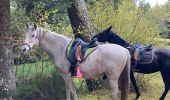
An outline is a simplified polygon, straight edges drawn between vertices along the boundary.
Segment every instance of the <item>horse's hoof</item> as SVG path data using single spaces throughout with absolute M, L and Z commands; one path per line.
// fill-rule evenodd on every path
M 137 97 L 133 100 L 139 100 L 139 97 Z

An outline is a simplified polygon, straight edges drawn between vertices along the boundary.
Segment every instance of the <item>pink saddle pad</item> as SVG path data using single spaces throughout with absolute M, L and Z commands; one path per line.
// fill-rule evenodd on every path
M 77 77 L 78 78 L 82 78 L 82 73 L 80 71 L 80 67 L 78 65 L 77 70 L 76 78 Z

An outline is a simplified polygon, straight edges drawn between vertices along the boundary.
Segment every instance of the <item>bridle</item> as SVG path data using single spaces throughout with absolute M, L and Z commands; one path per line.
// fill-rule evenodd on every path
M 34 39 L 27 42 L 24 41 L 22 45 L 23 47 L 25 45 L 29 47 L 29 50 L 31 50 L 30 42 L 31 44 L 37 37 L 37 35 L 36 35 L 32 38 Z

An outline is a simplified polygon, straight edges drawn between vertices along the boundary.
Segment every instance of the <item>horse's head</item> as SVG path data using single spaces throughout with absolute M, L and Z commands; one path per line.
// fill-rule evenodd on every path
M 108 39 L 109 34 L 111 31 L 112 26 L 110 26 L 110 27 L 106 29 L 92 37 L 92 41 L 94 38 L 97 38 L 97 41 L 101 42 L 105 42 L 109 40 Z
M 97 38 L 97 41 L 100 42 L 107 42 L 117 44 L 123 46 L 125 46 L 126 42 L 126 41 L 121 38 L 121 37 L 116 34 L 118 33 L 116 33 L 111 30 L 112 26 L 110 26 L 110 27 L 103 31 L 95 35 L 92 39 Z
M 32 24 L 32 25 L 27 24 L 27 29 L 25 33 L 25 38 L 21 48 L 21 53 L 26 53 L 31 50 L 34 45 L 38 45 L 39 41 L 38 40 L 37 34 L 38 35 L 37 25 L 36 24 Z

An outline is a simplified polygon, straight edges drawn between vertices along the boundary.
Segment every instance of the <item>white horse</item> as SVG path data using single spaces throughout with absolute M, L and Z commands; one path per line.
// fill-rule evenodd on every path
M 128 98 L 130 74 L 129 75 L 130 63 L 130 55 L 127 49 L 115 44 L 102 44 L 104 45 L 99 45 L 97 49 L 88 56 L 85 61 L 79 64 L 80 70 L 84 78 L 92 78 L 100 74 L 106 73 L 112 92 L 112 100 L 116 100 L 117 99 L 118 89 L 118 82 L 120 78 L 121 100 L 127 100 Z M 61 73 L 61 75 L 64 81 L 65 81 L 66 97 L 67 100 L 70 100 L 70 92 L 72 95 L 74 100 L 78 100 L 75 88 L 72 79 L 72 77 L 69 71 L 70 63 L 67 59 L 66 56 L 66 49 L 71 40 L 71 39 L 59 34 L 50 31 L 42 28 L 37 27 L 37 25 L 33 24 L 35 25 L 28 25 L 27 28 L 25 35 L 25 39 L 21 49 L 22 52 L 26 53 L 32 49 L 33 45 L 39 45 L 53 60 L 55 66 Z

